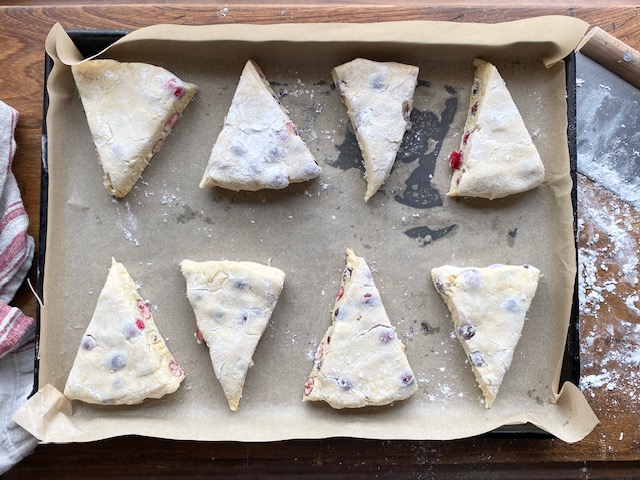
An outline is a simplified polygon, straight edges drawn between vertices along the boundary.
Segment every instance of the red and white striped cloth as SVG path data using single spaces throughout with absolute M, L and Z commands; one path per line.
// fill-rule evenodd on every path
M 18 309 L 8 305 L 25 278 L 31 266 L 34 252 L 34 242 L 32 237 L 27 234 L 28 220 L 17 182 L 11 170 L 12 162 L 16 146 L 14 134 L 19 112 L 0 101 L 0 266 L 0 358 L 19 346 L 22 339 L 34 323 L 33 319 L 25 315 Z
M 35 327 L 33 319 L 23 314 L 20 310 L 9 305 L 31 267 L 34 250 L 34 241 L 27 233 L 28 219 L 16 180 L 11 170 L 12 161 L 16 147 L 14 133 L 18 117 L 18 112 L 0 101 L 0 476 L 11 468 L 25 457 L 33 452 L 38 440 L 12 421 L 12 417 L 16 410 L 24 404 L 33 388 L 35 347 L 34 335 Z

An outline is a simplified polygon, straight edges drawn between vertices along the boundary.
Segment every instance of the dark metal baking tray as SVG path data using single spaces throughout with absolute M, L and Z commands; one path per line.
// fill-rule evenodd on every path
M 46 83 L 53 66 L 52 58 L 45 54 L 44 82 L 42 148 L 41 167 L 41 191 L 39 245 L 37 257 L 37 293 L 42 299 L 43 291 L 43 277 L 45 265 L 47 226 L 48 194 L 47 125 L 46 119 L 49 101 Z M 574 236 L 577 242 L 577 166 L 576 119 L 576 70 L 575 55 L 573 52 L 564 58 L 566 79 L 568 123 L 568 144 L 570 163 L 570 174 L 573 182 L 572 193 Z M 578 278 L 576 274 L 573 302 L 560 380 L 561 385 L 567 381 L 579 386 L 580 371 Z M 66 31 L 84 58 L 97 54 L 128 33 L 124 30 L 89 31 L 85 30 L 72 30 Z M 485 435 L 505 437 L 504 436 L 540 438 L 550 438 L 550 434 L 531 424 L 503 426 Z M 39 361 L 40 307 L 38 304 L 36 315 L 36 346 L 33 395 L 38 389 Z

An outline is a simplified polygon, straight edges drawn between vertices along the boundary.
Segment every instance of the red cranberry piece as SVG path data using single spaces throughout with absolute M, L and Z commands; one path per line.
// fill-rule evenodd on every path
M 183 96 L 185 89 L 184 91 L 184 86 L 177 78 L 173 77 L 168 80 L 166 84 L 168 89 L 172 92 L 175 97 L 179 98 Z
M 305 388 L 304 392 L 305 396 L 307 396 L 312 392 L 314 385 L 314 378 L 312 377 L 310 377 L 305 384 Z
M 179 118 L 179 114 L 178 113 L 174 113 L 169 117 L 164 126 L 164 132 L 168 132 L 174 127 L 177 122 Z
M 183 371 L 176 361 L 171 361 L 169 365 L 169 368 L 172 375 L 176 377 L 180 377 L 183 375 Z
M 285 124 L 286 129 L 297 136 L 300 136 L 296 127 L 292 122 L 289 122 Z
M 266 80 L 266 77 L 264 73 L 260 67 L 258 65 L 254 64 L 255 69 L 261 79 Z
M 144 319 L 148 319 L 152 317 L 151 316 L 150 306 L 149 302 L 146 302 L 141 299 L 138 299 L 138 309 Z
M 461 168 L 462 164 L 462 153 L 459 151 L 453 151 L 450 156 L 449 159 L 450 167 L 455 170 L 457 170 Z
M 154 146 L 152 150 L 152 154 L 157 154 L 161 149 L 164 141 L 163 139 L 159 139 Z
M 471 115 L 474 116 L 477 114 L 478 107 L 478 103 L 476 101 L 471 108 Z
M 476 329 L 474 325 L 470 324 L 466 324 L 460 326 L 457 331 L 458 336 L 464 340 L 469 340 L 475 335 L 476 331 Z
M 369 306 L 370 307 L 375 306 L 377 302 L 376 301 L 377 299 L 370 293 L 365 293 L 363 296 L 365 305 Z
M 331 338 L 329 335 L 327 338 L 327 344 L 331 343 L 330 342 Z
M 472 132 L 466 132 L 463 137 L 463 145 L 466 145 L 470 136 L 470 133 Z
M 138 318 L 133 322 L 128 321 L 123 324 L 121 331 L 124 336 L 126 340 L 135 340 L 141 336 L 142 330 L 137 324 Z M 144 329 L 144 324 L 143 327 Z
M 337 298 L 336 300 L 340 300 L 344 294 L 344 289 L 345 288 L 341 287 L 338 293 Z
M 204 338 L 200 330 L 198 329 L 196 329 L 195 336 L 198 343 L 203 344 L 201 343 L 206 343 Z
M 90 335 L 86 335 L 82 337 L 81 345 L 82 349 L 83 349 L 87 351 L 91 351 L 96 346 L 96 342 L 94 338 Z
M 141 319 L 136 319 L 136 320 L 135 324 L 138 329 L 142 331 L 145 327 L 144 321 Z

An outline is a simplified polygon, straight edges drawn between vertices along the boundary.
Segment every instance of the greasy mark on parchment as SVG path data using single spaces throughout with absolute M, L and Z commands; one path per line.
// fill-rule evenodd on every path
M 446 227 L 438 229 L 432 229 L 427 226 L 421 226 L 412 228 L 405 231 L 404 232 L 408 237 L 412 238 L 419 239 L 419 243 L 423 246 L 431 243 L 436 240 L 440 239 L 448 234 L 458 225 L 453 224 Z
M 215 221 L 210 217 L 204 215 L 203 212 L 196 212 L 187 205 L 183 205 L 183 212 L 177 215 L 176 218 L 177 223 L 181 224 L 185 224 L 194 220 L 198 219 L 209 225 L 214 225 Z
M 509 247 L 513 247 L 515 245 L 515 241 L 518 231 L 518 227 L 517 227 L 512 230 L 509 230 L 507 236 L 507 243 Z
M 422 332 L 426 335 L 429 335 L 437 333 L 440 331 L 440 327 L 434 327 L 427 322 L 425 321 L 420 324 Z
M 398 160 L 406 164 L 412 163 L 418 163 L 405 182 L 406 187 L 401 195 L 396 195 L 395 200 L 402 204 L 416 208 L 424 209 L 442 206 L 442 199 L 439 192 L 430 184 L 434 173 L 436 162 L 444 140 L 449 130 L 458 106 L 458 97 L 450 97 L 445 102 L 445 107 L 440 116 L 428 111 L 422 112 L 414 109 L 415 114 L 411 116 L 412 127 L 405 139 L 397 157 Z M 455 90 L 446 86 L 448 93 L 453 94 Z

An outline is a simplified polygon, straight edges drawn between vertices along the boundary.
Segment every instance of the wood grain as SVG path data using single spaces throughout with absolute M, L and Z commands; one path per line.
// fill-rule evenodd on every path
M 4 477 L 8 479 L 113 477 L 196 478 L 210 476 L 254 479 L 259 472 L 263 477 L 320 478 L 332 474 L 336 478 L 461 478 L 627 478 L 637 476 L 640 468 L 640 430 L 634 405 L 619 392 L 602 390 L 588 399 L 602 424 L 579 444 L 569 445 L 554 439 L 498 437 L 490 436 L 447 442 L 385 441 L 338 439 L 268 443 L 190 442 L 132 437 L 113 439 L 87 444 L 61 445 L 43 445 Z M 0 79 L 0 98 L 21 112 L 17 133 L 18 147 L 14 167 L 31 221 L 30 234 L 38 236 L 44 45 L 44 39 L 52 25 L 59 21 L 66 29 L 134 29 L 157 23 L 190 24 L 306 22 L 361 22 L 403 20 L 439 20 L 465 22 L 498 22 L 551 14 L 575 16 L 600 27 L 636 49 L 640 48 L 640 7 L 586 7 L 572 8 L 545 6 L 534 8 L 504 6 L 497 8 L 416 5 L 404 6 L 342 4 L 338 5 L 227 5 L 223 3 L 211 5 L 74 5 L 0 7 L 0 64 L 4 67 Z M 35 300 L 24 288 L 15 303 L 30 315 L 35 315 Z M 602 352 L 584 350 L 585 360 L 599 362 Z M 585 316 L 580 321 L 588 326 L 599 320 Z M 586 188 L 597 188 L 585 181 Z M 36 281 L 33 268 L 30 277 Z

